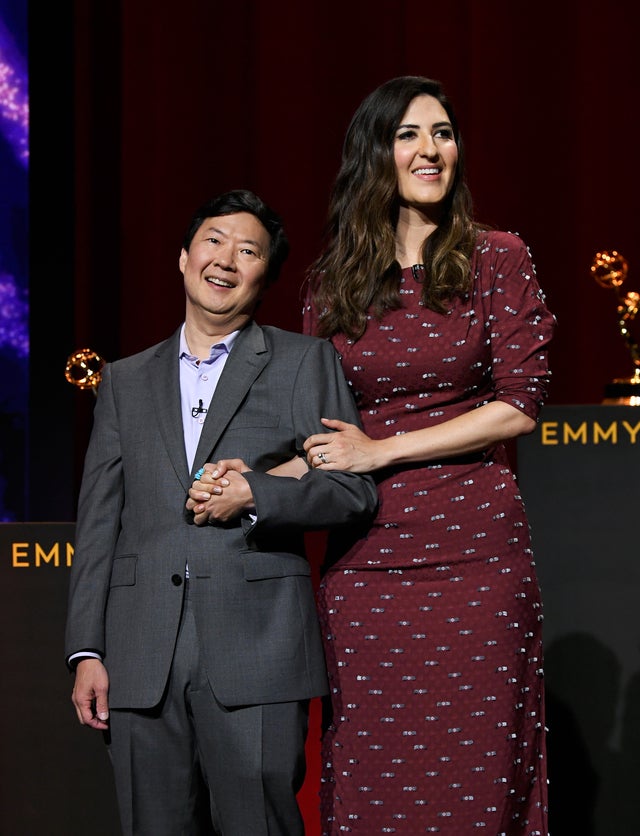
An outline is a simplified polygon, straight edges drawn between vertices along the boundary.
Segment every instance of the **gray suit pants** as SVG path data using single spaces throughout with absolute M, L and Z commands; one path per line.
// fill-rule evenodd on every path
M 199 644 L 187 582 L 183 615 L 167 690 L 160 705 L 150 710 L 111 710 L 109 750 L 114 774 L 124 836 L 297 836 L 304 836 L 303 820 L 295 798 L 305 775 L 304 748 L 308 725 L 308 701 L 232 708 L 223 707 L 216 699 L 200 661 Z

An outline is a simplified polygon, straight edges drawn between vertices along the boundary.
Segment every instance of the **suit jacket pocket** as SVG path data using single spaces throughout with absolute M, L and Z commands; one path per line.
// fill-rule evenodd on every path
M 110 587 L 125 586 L 131 586 L 136 584 L 137 555 L 123 555 L 114 559 L 112 569 L 110 583 Z
M 299 555 L 291 553 L 262 552 L 254 551 L 246 551 L 239 554 L 243 565 L 244 580 L 251 581 L 300 575 L 310 576 L 311 568 L 307 559 Z
M 251 408 L 252 404 L 247 401 L 243 404 L 243 408 L 235 414 L 232 421 L 225 431 L 229 432 L 244 431 L 251 428 L 264 429 L 274 429 L 280 426 L 280 414 L 267 412 L 263 409 Z

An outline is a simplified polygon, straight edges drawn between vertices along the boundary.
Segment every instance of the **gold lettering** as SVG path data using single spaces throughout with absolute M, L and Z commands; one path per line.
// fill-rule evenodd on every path
M 14 568 L 21 568 L 30 566 L 28 562 L 21 562 L 20 558 L 27 557 L 28 553 L 27 551 L 29 543 L 14 543 L 12 545 L 12 564 Z
M 610 439 L 613 444 L 617 444 L 617 422 L 612 422 L 608 429 L 609 430 L 604 430 L 598 422 L 594 422 L 593 431 L 593 443 L 598 444 L 601 439 L 605 441 Z
M 563 443 L 567 444 L 572 441 L 578 441 L 583 444 L 587 444 L 587 423 L 583 422 L 575 431 L 571 428 L 571 425 L 566 422 L 563 425 Z
M 558 443 L 557 434 L 558 422 L 543 421 L 541 425 L 541 429 L 542 445 L 557 445 Z
M 43 548 L 37 542 L 35 545 L 35 564 L 38 568 L 43 563 L 48 563 L 53 562 L 53 565 L 57 567 L 60 565 L 59 554 L 59 544 L 55 543 L 51 548 L 49 552 L 45 552 Z
M 596 421 L 592 422 L 583 421 L 575 428 L 568 422 L 542 421 L 540 430 L 541 434 L 541 445 L 546 446 L 555 446 L 559 444 L 568 445 L 572 443 L 578 443 L 585 445 L 590 443 L 597 445 L 602 442 L 608 442 L 614 445 L 619 444 L 619 434 L 624 428 L 631 444 L 637 444 L 640 432 L 640 421 L 633 425 L 627 421 L 613 421 L 606 427 Z
M 632 428 L 630 424 L 626 421 L 622 422 L 624 428 L 629 432 L 631 439 L 631 443 L 634 444 L 636 443 L 636 436 L 640 428 L 640 421 Z
M 33 544 L 26 542 L 22 543 L 12 542 L 12 568 L 40 568 L 45 565 L 51 565 L 57 568 L 61 566 L 60 556 L 64 553 L 64 563 L 65 567 L 71 567 L 74 553 L 74 545 L 67 541 L 63 543 L 55 542 L 48 550 L 37 542 Z

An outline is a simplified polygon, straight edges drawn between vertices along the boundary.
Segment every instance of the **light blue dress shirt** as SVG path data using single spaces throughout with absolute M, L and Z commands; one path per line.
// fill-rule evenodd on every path
M 222 341 L 212 345 L 209 358 L 201 361 L 190 352 L 185 338 L 185 326 L 183 325 L 180 336 L 179 360 L 180 364 L 180 382 L 183 428 L 185 448 L 189 469 L 193 469 L 193 461 L 209 406 L 228 356 L 239 331 L 234 331 Z

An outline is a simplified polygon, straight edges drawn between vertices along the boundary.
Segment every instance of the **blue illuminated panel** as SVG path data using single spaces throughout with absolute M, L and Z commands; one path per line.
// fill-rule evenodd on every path
M 29 112 L 27 57 L 27 4 L 22 0 L 0 0 L 0 522 L 21 520 L 25 507 L 29 381 L 28 214 Z

